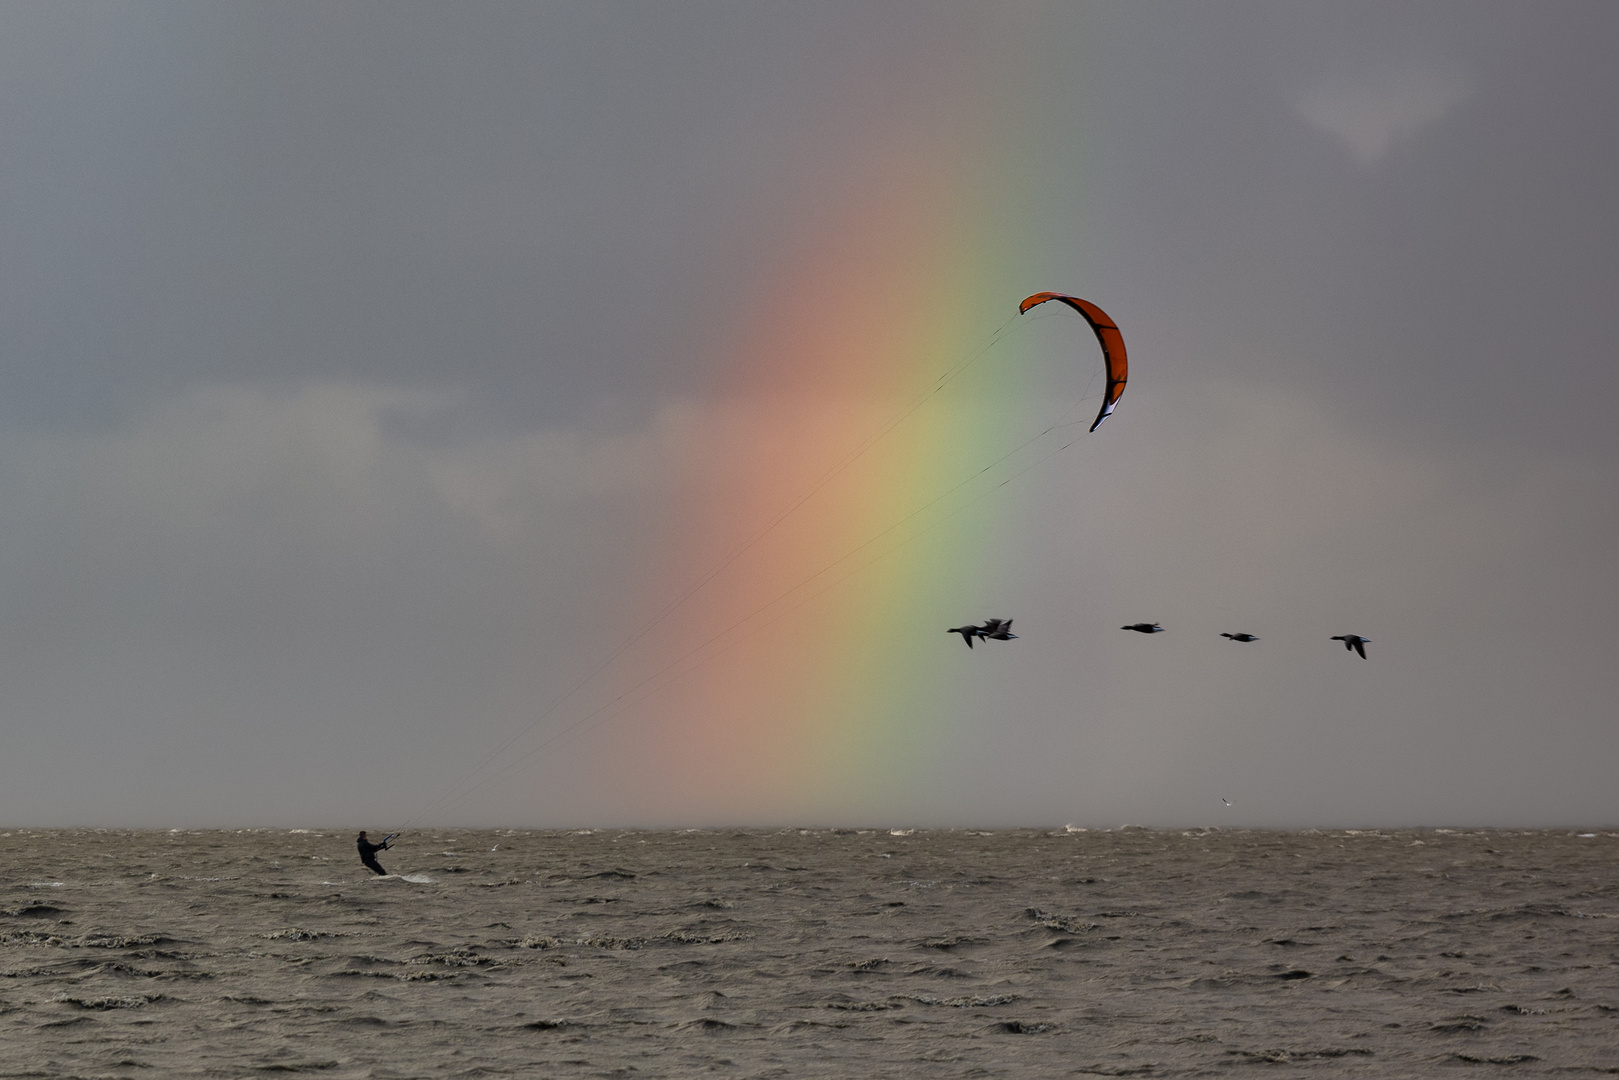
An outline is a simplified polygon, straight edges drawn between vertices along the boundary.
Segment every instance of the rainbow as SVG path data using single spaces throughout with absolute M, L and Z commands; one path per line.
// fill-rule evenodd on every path
M 979 220 L 966 193 L 922 155 L 876 169 L 889 182 L 843 199 L 828 227 L 787 248 L 734 309 L 745 314 L 715 366 L 716 393 L 705 401 L 677 512 L 661 544 L 663 597 L 681 595 L 717 565 L 724 567 L 682 603 L 634 669 L 665 673 L 640 705 L 633 767 L 616 758 L 614 779 L 674 821 L 750 820 L 825 820 L 831 806 L 857 817 L 875 784 L 891 795 L 929 782 L 932 748 L 955 720 L 938 667 L 961 662 L 961 641 L 942 632 L 956 621 L 1017 612 L 978 611 L 977 580 L 990 557 L 1007 558 L 994 533 L 1004 499 L 954 515 L 975 490 L 950 491 L 985 464 L 985 450 L 1027 430 L 1028 414 L 1009 407 L 1019 372 L 993 349 L 956 383 L 928 397 L 941 375 L 985 350 L 1023 296 L 977 254 L 959 222 Z M 898 415 L 904 419 L 855 456 Z

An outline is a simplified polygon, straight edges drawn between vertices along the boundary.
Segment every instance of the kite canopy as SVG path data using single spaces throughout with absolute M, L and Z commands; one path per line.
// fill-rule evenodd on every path
M 1122 335 L 1114 322 L 1100 307 L 1082 298 L 1054 292 L 1041 292 L 1028 297 L 1019 304 L 1019 314 L 1048 301 L 1055 300 L 1067 305 L 1085 318 L 1095 333 L 1104 354 L 1107 376 L 1107 383 L 1101 408 L 1090 430 L 1094 431 L 1112 413 L 1123 393 L 1127 379 L 1127 355 Z

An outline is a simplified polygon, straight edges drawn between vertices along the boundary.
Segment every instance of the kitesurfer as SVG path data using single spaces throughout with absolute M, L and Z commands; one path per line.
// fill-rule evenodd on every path
M 376 852 L 388 849 L 393 835 L 386 836 L 380 844 L 369 842 L 366 831 L 362 830 L 358 834 L 357 847 L 362 864 L 380 876 L 387 876 L 387 872 L 376 860 Z

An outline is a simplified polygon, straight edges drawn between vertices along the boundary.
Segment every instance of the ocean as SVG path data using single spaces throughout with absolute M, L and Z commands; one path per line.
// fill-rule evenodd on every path
M 1268 831 L 1048 830 L 425 831 L 408 833 L 380 858 L 393 875 L 377 879 L 358 864 L 352 830 L 200 831 L 11 830 L 0 836 L 0 1077 L 43 1077 L 557 1077 L 1589 1076 L 1619 1074 L 1619 833 L 1503 830 Z

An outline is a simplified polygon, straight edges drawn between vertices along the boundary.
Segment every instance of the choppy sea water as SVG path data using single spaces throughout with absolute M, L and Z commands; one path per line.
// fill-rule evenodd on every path
M 1555 832 L 968 831 L 434 832 L 408 834 L 382 861 L 400 876 L 375 879 L 358 865 L 351 833 L 18 831 L 0 835 L 0 1076 L 58 1077 L 257 1076 L 283 1071 L 330 1077 L 576 1077 L 1519 1076 L 1619 1074 L 1619 834 Z

